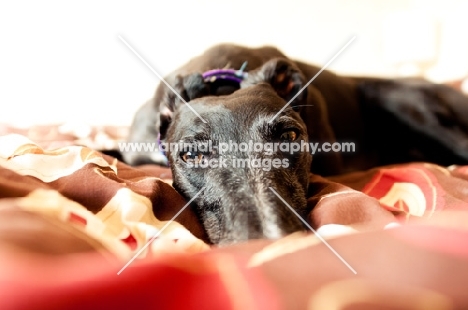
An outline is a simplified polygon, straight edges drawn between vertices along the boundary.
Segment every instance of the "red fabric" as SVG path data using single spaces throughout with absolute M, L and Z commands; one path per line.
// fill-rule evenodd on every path
M 391 230 L 391 234 L 409 243 L 414 246 L 421 247 L 432 251 L 460 257 L 464 259 L 468 259 L 468 231 L 444 228 L 440 227 L 420 226 L 415 227 L 411 226 L 404 226 L 398 229 Z
M 71 309 L 240 309 L 279 309 L 280 303 L 276 294 L 257 269 L 247 269 L 243 260 L 238 257 L 215 253 L 193 257 L 186 255 L 169 255 L 151 262 L 135 262 L 117 276 L 118 268 L 124 266 L 111 265 L 95 254 L 71 259 L 42 259 L 38 257 L 7 257 L 2 263 L 0 281 L 0 310 Z

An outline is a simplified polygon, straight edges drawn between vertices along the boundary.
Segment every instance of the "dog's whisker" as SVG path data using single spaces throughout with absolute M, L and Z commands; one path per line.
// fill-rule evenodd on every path
M 284 110 L 286 111 L 290 111 L 296 109 L 294 108 L 303 107 L 312 107 L 315 105 L 297 105 L 292 107 L 288 107 Z
M 313 105 L 297 105 L 293 107 L 291 107 L 291 109 L 297 107 L 311 106 L 315 106 Z
M 297 105 L 292 107 L 290 106 L 289 106 L 283 110 L 289 112 L 294 111 L 295 108 L 302 107 L 312 107 L 315 105 Z

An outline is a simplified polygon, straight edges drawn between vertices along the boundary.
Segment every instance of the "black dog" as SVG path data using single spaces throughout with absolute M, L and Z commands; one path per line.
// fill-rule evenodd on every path
M 189 103 L 207 123 L 202 122 L 187 106 L 183 105 L 178 108 L 167 134 L 167 141 L 183 141 L 189 144 L 194 143 L 200 147 L 205 142 L 212 141 L 214 151 L 197 152 L 190 150 L 168 152 L 174 179 L 174 187 L 187 197 L 193 197 L 204 188 L 195 201 L 197 214 L 199 215 L 211 241 L 215 243 L 228 243 L 243 240 L 259 238 L 277 238 L 302 228 L 301 222 L 272 191 L 271 187 L 303 216 L 306 212 L 306 194 L 308 182 L 308 168 L 312 157 L 309 152 L 284 153 L 280 151 L 272 152 L 258 152 L 236 148 L 222 151 L 220 145 L 229 141 L 242 142 L 289 142 L 307 140 L 307 128 L 297 112 L 290 108 L 286 110 L 269 125 L 268 121 L 284 106 L 284 102 L 268 84 L 260 84 L 245 89 L 237 90 L 235 94 L 218 97 L 213 96 L 193 100 Z M 245 105 L 250 105 L 247 114 Z
M 304 227 L 287 205 L 291 206 L 302 216 L 307 215 L 306 198 L 309 170 L 325 176 L 401 162 L 424 161 L 445 165 L 468 163 L 468 98 L 448 87 L 421 81 L 342 77 L 328 71 L 322 72 L 308 87 L 301 91 L 308 81 L 319 72 L 320 68 L 289 59 L 274 47 L 253 48 L 223 44 L 212 48 L 194 59 L 166 78 L 172 89 L 161 83 L 157 89 L 154 99 L 146 103 L 136 114 L 129 138 L 130 142 L 154 142 L 160 139 L 166 143 L 182 142 L 199 148 L 190 149 L 166 150 L 173 174 L 175 188 L 187 198 L 195 197 L 195 208 L 210 238 L 213 243 L 227 243 L 256 238 L 277 238 Z M 269 153 L 235 149 L 222 150 L 218 147 L 231 141 L 238 144 L 247 141 L 287 143 L 303 143 L 309 141 L 320 143 L 353 142 L 356 150 L 350 153 L 329 152 L 315 153 L 313 166 L 310 151 L 286 152 L 277 149 Z M 208 80 L 202 76 L 205 71 L 227 67 L 239 69 L 247 62 L 247 74 L 240 83 L 227 79 Z M 132 165 L 151 163 L 166 164 L 161 153 L 136 152 L 123 154 L 125 160 Z M 236 166 L 237 161 L 249 159 L 271 164 L 276 159 L 277 166 L 267 170 L 263 167 Z M 211 141 L 213 148 L 208 151 L 199 151 Z M 215 169 L 206 163 L 218 163 Z M 184 104 L 174 91 L 190 105 Z

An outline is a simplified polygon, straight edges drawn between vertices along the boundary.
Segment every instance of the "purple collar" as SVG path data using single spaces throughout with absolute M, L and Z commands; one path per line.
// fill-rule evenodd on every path
M 233 81 L 239 84 L 247 77 L 248 73 L 244 71 L 247 65 L 247 61 L 246 63 L 245 61 L 239 70 L 229 69 L 216 69 L 207 71 L 204 73 L 202 75 L 206 83 L 217 81 L 215 80 L 226 80 Z

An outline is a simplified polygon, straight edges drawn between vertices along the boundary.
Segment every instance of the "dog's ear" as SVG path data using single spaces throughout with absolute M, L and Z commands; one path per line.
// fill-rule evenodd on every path
M 210 93 L 210 88 L 208 84 L 204 82 L 203 76 L 197 72 L 186 76 L 176 75 L 172 82 L 172 89 L 171 89 L 165 85 L 161 84 L 158 89 L 156 95 L 156 100 L 160 101 L 159 110 L 160 117 L 159 121 L 160 139 L 164 139 L 167 130 L 172 120 L 172 115 L 181 105 L 194 99 L 209 95 Z
M 210 95 L 210 89 L 209 84 L 205 83 L 203 76 L 199 73 L 195 73 L 182 77 L 184 78 L 178 77 L 181 81 L 183 89 L 180 90 L 185 96 L 184 100 L 188 101 L 205 96 Z
M 288 102 L 294 98 L 290 105 L 294 108 L 305 103 L 307 99 L 307 88 L 300 92 L 300 91 L 306 83 L 305 77 L 293 61 L 283 58 L 274 58 L 263 64 L 260 68 L 248 72 L 248 76 L 241 84 L 241 88 L 245 88 L 263 82 L 269 83 L 275 90 L 279 96 Z

